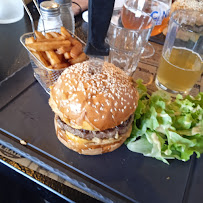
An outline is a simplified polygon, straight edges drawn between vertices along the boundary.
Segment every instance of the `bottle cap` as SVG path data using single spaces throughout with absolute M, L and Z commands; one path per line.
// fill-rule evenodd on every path
M 41 3 L 40 4 L 40 10 L 42 13 L 42 15 L 55 16 L 60 14 L 60 9 L 59 11 L 60 5 L 58 3 L 51 1 L 45 1 Z

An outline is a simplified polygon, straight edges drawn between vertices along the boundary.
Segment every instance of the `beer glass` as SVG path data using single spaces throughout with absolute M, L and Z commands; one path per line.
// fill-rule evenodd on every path
M 151 36 L 153 36 L 161 33 L 166 26 L 167 26 L 169 13 L 171 5 L 171 0 L 125 0 L 124 3 L 122 13 L 122 23 L 125 28 L 132 29 L 137 29 L 137 25 L 139 21 L 139 19 L 135 18 L 136 14 L 136 10 L 141 10 L 150 15 L 154 19 L 155 23 L 154 29 L 152 31 Z M 154 50 L 153 46 L 149 43 L 148 43 L 142 56 L 143 58 L 147 58 L 153 55 L 154 54 Z
M 181 94 L 188 94 L 191 89 L 200 77 L 203 71 L 203 14 L 197 11 L 182 10 L 178 10 L 173 13 L 170 19 L 168 30 L 165 42 L 162 53 L 162 55 L 156 77 L 155 83 L 158 88 L 162 89 L 174 94 L 180 93 Z

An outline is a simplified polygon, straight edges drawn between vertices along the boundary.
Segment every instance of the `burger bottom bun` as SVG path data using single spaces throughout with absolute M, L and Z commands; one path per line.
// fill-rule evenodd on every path
M 84 139 L 74 135 L 74 134 L 68 132 L 61 129 L 58 123 L 57 124 L 56 115 L 54 120 L 55 126 L 55 128 L 57 136 L 61 143 L 62 143 L 67 147 L 72 150 L 78 152 L 79 154 L 90 155 L 96 155 L 105 153 L 110 152 L 120 147 L 124 142 L 130 135 L 132 130 L 132 125 L 126 133 L 121 136 L 118 137 L 118 139 L 111 138 L 107 139 L 103 139 L 95 138 L 91 140 Z

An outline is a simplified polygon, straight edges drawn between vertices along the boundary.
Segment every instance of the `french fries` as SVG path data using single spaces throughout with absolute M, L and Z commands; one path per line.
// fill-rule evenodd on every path
M 62 41 L 54 41 L 46 42 L 48 41 L 40 42 L 34 42 L 30 44 L 27 44 L 28 49 L 30 49 L 32 51 L 52 51 L 57 49 L 61 47 L 61 46 L 65 46 L 70 47 L 71 45 L 70 41 L 66 40 Z
M 65 52 L 64 55 L 65 59 L 71 59 L 71 57 L 70 52 Z
M 58 41 L 62 41 L 67 39 L 63 36 L 61 36 L 56 38 L 52 38 L 40 39 L 42 38 L 38 39 L 37 38 L 37 42 L 45 42 Z
M 64 36 L 68 38 L 68 39 L 72 37 L 70 33 L 64 28 L 66 27 L 61 27 L 61 32 L 62 36 Z
M 30 37 L 25 40 L 25 43 L 27 47 L 38 60 L 40 60 L 42 64 L 46 67 L 50 69 L 55 69 L 57 70 L 65 68 L 76 63 L 82 62 L 86 60 L 87 58 L 86 54 L 83 51 L 83 47 L 81 43 L 76 39 L 72 37 L 72 35 L 64 28 L 66 27 L 61 27 L 61 35 L 60 33 L 52 32 L 46 33 L 44 36 L 41 32 L 35 31 L 36 40 L 34 37 Z
M 71 59 L 69 61 L 72 65 L 78 63 L 82 62 L 86 60 L 86 54 L 85 53 L 81 53 L 77 58 Z
M 67 67 L 71 65 L 68 63 L 62 63 L 60 64 L 56 64 L 54 67 L 54 69 L 62 69 Z
M 50 39 L 54 37 L 49 33 L 46 33 L 45 35 L 46 39 Z
M 26 38 L 25 41 L 26 46 L 27 44 L 31 44 L 31 43 L 35 42 L 35 41 L 34 37 L 29 37 L 31 38 Z
M 52 36 L 52 37 L 56 38 L 62 36 L 58 33 L 54 32 L 50 32 L 50 33 Z
M 82 45 L 83 44 L 79 43 L 75 45 L 74 45 L 71 50 L 70 52 L 70 56 L 73 58 L 76 58 L 82 53 L 83 49 Z
M 65 46 L 58 48 L 56 52 L 56 53 L 61 55 L 67 52 L 70 52 L 71 51 L 71 47 L 63 47 Z
M 46 54 L 49 60 L 51 65 L 53 66 L 57 64 L 61 63 L 61 62 L 58 57 L 54 51 L 46 51 Z
M 35 35 L 37 39 L 45 39 L 45 37 L 41 32 L 37 31 L 35 31 Z
M 42 53 L 40 52 L 38 52 L 32 51 L 32 53 L 37 59 L 41 61 L 41 62 L 45 67 L 49 66 L 49 64 L 45 58 L 44 58 Z

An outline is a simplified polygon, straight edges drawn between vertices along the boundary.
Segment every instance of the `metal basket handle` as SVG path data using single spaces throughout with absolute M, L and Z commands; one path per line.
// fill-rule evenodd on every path
M 27 13 L 30 19 L 32 27 L 33 33 L 35 33 L 35 29 L 34 22 L 32 16 L 32 15 L 29 10 L 24 0 L 22 0 L 22 2 Z M 43 27 L 44 33 L 45 31 L 44 20 L 40 10 L 36 1 L 37 0 L 32 0 L 34 3 L 36 7 L 38 12 L 42 19 Z

